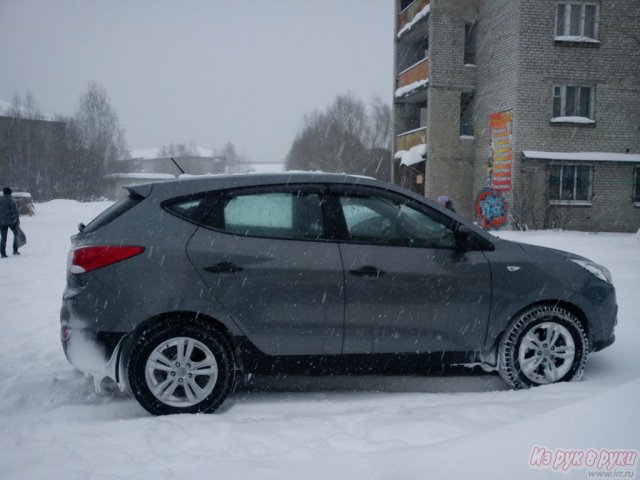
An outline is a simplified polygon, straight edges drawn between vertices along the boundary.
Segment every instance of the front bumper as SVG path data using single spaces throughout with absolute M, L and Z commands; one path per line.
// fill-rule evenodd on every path
M 611 337 L 605 340 L 594 341 L 591 346 L 591 352 L 597 352 L 606 348 L 613 344 L 615 341 L 615 335 L 611 335 Z
M 618 307 L 616 302 L 613 311 L 613 315 L 606 317 L 607 321 L 601 321 L 599 325 L 598 336 L 592 335 L 590 349 L 591 353 L 600 351 L 612 345 L 615 341 L 615 328 L 618 323 Z M 615 295 L 614 300 L 615 302 Z

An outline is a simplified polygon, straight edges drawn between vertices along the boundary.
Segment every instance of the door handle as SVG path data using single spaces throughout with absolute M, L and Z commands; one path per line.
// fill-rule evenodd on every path
M 362 268 L 350 270 L 349 273 L 356 276 L 365 277 L 378 278 L 384 275 L 385 271 L 381 270 L 374 266 L 363 266 Z
M 205 267 L 204 270 L 211 273 L 237 273 L 243 271 L 243 268 L 234 264 L 234 263 L 226 261 L 222 261 L 218 263 L 210 266 Z

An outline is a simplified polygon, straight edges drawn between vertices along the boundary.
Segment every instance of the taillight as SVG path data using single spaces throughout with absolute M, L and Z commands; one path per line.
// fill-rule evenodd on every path
M 62 325 L 60 334 L 63 341 L 67 341 L 70 338 L 71 334 L 71 328 L 67 326 L 63 326 Z
M 144 251 L 144 247 L 136 246 L 90 246 L 86 247 L 81 247 L 71 252 L 70 259 L 69 272 L 73 274 L 79 274 L 89 272 L 140 254 Z

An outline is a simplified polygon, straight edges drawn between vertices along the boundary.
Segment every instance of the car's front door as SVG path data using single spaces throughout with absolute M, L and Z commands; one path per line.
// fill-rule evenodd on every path
M 454 351 L 473 351 L 479 349 L 484 339 L 490 307 L 491 289 L 489 264 L 481 251 L 463 251 L 457 248 L 453 219 L 410 198 L 376 189 L 344 187 L 332 190 L 331 204 L 343 214 L 343 238 L 340 248 L 345 274 L 345 322 L 344 353 L 388 353 L 393 352 L 420 353 Z
M 235 319 L 252 342 L 264 353 L 281 355 L 341 353 L 344 312 L 343 273 L 338 244 L 326 240 L 322 208 L 323 198 L 322 186 L 277 186 L 266 188 L 229 191 L 220 199 L 206 222 L 208 226 L 199 228 L 187 246 L 188 255 L 216 298 Z

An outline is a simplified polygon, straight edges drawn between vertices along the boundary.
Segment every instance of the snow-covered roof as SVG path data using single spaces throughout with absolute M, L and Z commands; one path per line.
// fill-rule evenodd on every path
M 12 103 L 5 100 L 0 99 L 0 116 L 8 116 L 13 111 L 14 107 Z M 54 121 L 54 116 L 40 112 L 38 112 L 40 121 L 41 120 Z M 22 114 L 27 115 L 30 113 L 25 108 L 21 106 L 20 110 Z
M 427 144 L 420 144 L 412 147 L 408 150 L 401 150 L 395 153 L 395 159 L 400 159 L 400 165 L 410 166 L 425 161 L 427 150 Z
M 284 171 L 284 163 L 258 162 L 253 162 L 248 165 L 254 173 L 259 173 L 282 172 Z
M 115 173 L 111 174 L 105 175 L 105 178 L 124 179 L 129 179 L 152 180 L 173 180 L 177 177 L 171 174 L 161 173 Z
M 0 99 L 0 115 L 4 115 L 5 114 L 12 109 L 12 104 L 9 102 Z
M 132 159 L 153 159 L 160 158 L 161 147 L 150 147 L 146 148 L 133 149 L 129 152 Z M 214 152 L 208 149 L 203 148 L 198 146 L 193 147 L 189 146 L 188 149 L 196 152 L 198 156 L 206 157 L 210 157 L 214 156 Z
M 537 151 L 523 150 L 523 154 L 525 158 L 547 160 L 574 161 L 592 161 L 615 162 L 640 162 L 640 154 L 617 153 L 611 152 L 559 152 Z

